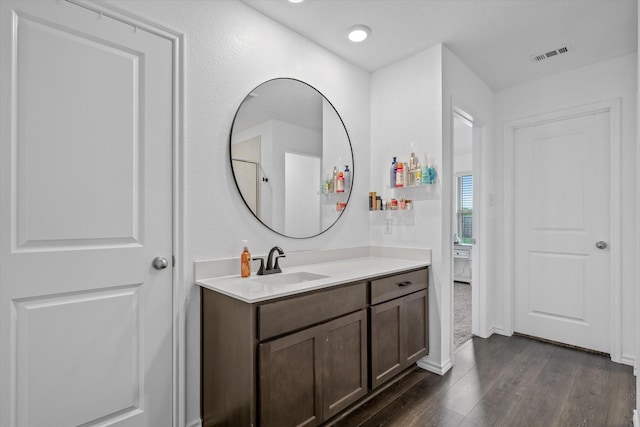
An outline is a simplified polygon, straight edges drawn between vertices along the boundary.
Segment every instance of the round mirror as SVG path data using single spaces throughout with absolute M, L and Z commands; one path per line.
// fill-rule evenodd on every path
M 304 82 L 289 78 L 277 78 L 263 83 L 251 91 L 245 98 L 237 111 L 232 125 L 230 139 L 230 156 L 234 178 L 238 189 L 245 203 L 258 220 L 275 232 L 291 238 L 307 238 L 315 236 L 327 230 L 338 220 L 345 208 L 349 199 L 353 174 L 353 155 L 349 137 L 343 122 L 333 105 L 317 90 Z

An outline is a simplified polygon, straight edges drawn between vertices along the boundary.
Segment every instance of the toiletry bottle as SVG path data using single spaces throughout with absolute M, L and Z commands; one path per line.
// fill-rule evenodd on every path
M 403 162 L 398 162 L 397 165 L 396 176 L 395 183 L 395 187 L 403 187 L 404 185 L 404 171 Z
M 409 179 L 409 166 L 408 162 L 403 162 L 402 179 L 402 183 L 404 188 L 410 184 Z
M 339 170 L 336 182 L 336 192 L 339 193 L 343 193 L 344 191 L 345 185 L 344 174 L 341 170 L 340 172 Z
M 427 157 L 425 154 L 425 159 L 421 173 L 421 183 L 424 184 L 431 184 Z
M 345 169 L 343 174 L 344 178 L 344 187 L 346 191 L 349 191 L 351 187 L 351 173 L 348 165 L 345 165 Z
M 244 246 L 243 250 L 241 254 L 241 277 L 245 278 L 251 276 L 251 255 L 248 249 L 248 240 L 243 240 Z
M 336 166 L 334 166 L 333 169 L 332 176 L 333 188 L 333 192 L 338 192 L 337 189 L 337 183 L 338 175 L 338 171 Z
M 390 171 L 390 188 L 392 188 L 396 187 L 396 177 L 397 169 L 398 163 L 397 165 L 396 157 L 393 157 L 393 159 Z
M 414 183 L 416 186 L 421 184 L 421 177 L 422 173 L 421 168 L 419 160 L 416 164 L 415 176 Z
M 432 164 L 429 164 L 428 170 L 429 172 L 429 179 L 431 184 L 434 184 L 436 180 L 436 170 L 433 166 Z
M 414 153 L 412 152 L 410 156 L 409 163 L 409 167 L 405 172 L 406 177 L 405 181 L 405 185 L 408 186 L 414 185 L 415 179 L 416 168 L 417 158 L 416 158 Z

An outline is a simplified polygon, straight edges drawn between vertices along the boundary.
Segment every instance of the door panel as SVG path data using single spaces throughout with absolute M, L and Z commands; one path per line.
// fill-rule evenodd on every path
M 25 425 L 43 426 L 48 425 L 62 425 L 70 422 L 77 426 L 87 420 L 98 420 L 106 415 L 114 416 L 138 411 L 142 398 L 142 378 L 139 361 L 141 346 L 139 298 L 139 285 L 115 290 L 20 300 L 14 301 L 18 339 L 16 352 L 18 362 L 17 380 L 18 388 L 18 415 Z M 79 364 L 79 358 L 89 361 L 101 361 L 110 369 L 97 369 L 93 362 Z M 73 407 L 73 414 L 62 416 L 59 409 L 69 407 L 69 402 L 77 402 Z M 108 330 L 103 324 L 113 325 Z M 91 390 L 87 390 L 87 384 L 92 384 Z
M 0 230 L 0 388 L 3 397 L 0 409 L 0 426 L 79 425 L 98 422 L 142 426 L 172 425 L 172 269 L 156 270 L 150 265 L 155 256 L 172 257 L 172 41 L 67 2 L 51 1 L 27 2 L 2 0 L 0 14 L 2 37 L 1 61 Z
M 422 357 L 428 354 L 429 345 L 428 330 L 428 297 L 427 290 L 423 290 L 410 295 L 403 298 L 404 309 L 406 313 L 403 335 L 404 334 L 403 340 L 406 344 L 407 349 L 404 358 L 404 365 L 407 366 L 416 362 Z
M 139 136 L 136 132 L 139 100 L 140 54 L 133 54 L 122 47 L 115 48 L 102 41 L 91 40 L 87 34 L 77 34 L 52 22 L 36 20 L 29 16 L 19 16 L 16 41 L 17 63 L 17 168 L 17 248 L 68 247 L 137 242 L 139 225 L 141 165 L 131 160 L 133 155 L 140 156 Z M 70 162 L 71 157 L 82 160 Z M 86 99 L 100 101 L 87 103 Z
M 323 411 L 323 419 L 327 420 L 367 394 L 367 314 L 365 309 L 329 322 L 323 326 L 323 379 L 322 383 Z
M 610 291 L 610 252 L 595 248 L 596 241 L 609 239 L 609 184 L 610 180 L 609 159 L 609 112 L 602 112 L 516 129 L 514 142 L 515 286 L 515 331 L 527 334 L 609 353 Z
M 586 306 L 588 291 L 587 286 L 589 282 L 586 271 L 588 257 L 581 255 L 558 253 L 542 253 L 530 252 L 528 262 L 530 269 L 530 283 L 534 285 L 530 291 L 528 311 L 534 314 L 551 317 L 556 317 L 560 320 L 569 319 L 585 322 L 588 311 Z
M 402 309 L 402 298 L 396 298 L 396 299 L 370 307 L 371 344 L 370 342 L 371 354 L 371 371 L 370 375 L 371 389 L 374 389 L 388 380 L 393 377 L 403 369 L 403 363 L 405 359 L 405 349 L 402 340 L 404 336 L 402 331 L 404 320 Z
M 260 425 L 265 427 L 298 426 L 311 426 L 318 425 L 322 419 L 322 358 L 321 341 L 322 326 L 317 326 L 268 342 L 259 345 L 260 367 Z

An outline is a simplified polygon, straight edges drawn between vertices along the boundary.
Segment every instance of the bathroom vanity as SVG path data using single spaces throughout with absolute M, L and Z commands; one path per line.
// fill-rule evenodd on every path
M 318 425 L 326 422 L 393 379 L 428 353 L 428 262 L 376 257 L 366 257 L 347 260 L 314 264 L 285 269 L 285 273 L 241 279 L 237 276 L 197 280 L 201 288 L 202 343 L 201 406 L 203 426 L 259 426 Z
M 454 281 L 470 283 L 472 282 L 472 271 L 471 267 L 472 257 L 472 246 L 465 244 L 454 244 Z

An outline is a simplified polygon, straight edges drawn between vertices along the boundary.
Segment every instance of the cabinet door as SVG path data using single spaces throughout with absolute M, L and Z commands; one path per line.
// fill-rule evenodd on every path
M 404 357 L 403 366 L 407 367 L 415 362 L 428 353 L 429 344 L 428 329 L 428 297 L 427 290 L 423 290 L 403 297 L 404 325 L 403 331 L 404 335 L 402 340 L 406 349 L 403 353 Z
M 371 388 L 374 389 L 378 386 L 394 376 L 403 369 L 403 361 L 406 357 L 403 353 L 404 346 L 401 344 L 404 333 L 402 331 L 402 298 L 398 298 L 387 302 L 370 307 L 371 346 Z
M 367 393 L 367 369 L 366 348 L 367 324 L 366 311 L 362 310 L 339 318 L 324 325 L 323 342 L 323 381 L 322 385 L 323 409 L 323 415 L 325 420 L 333 416 L 363 396 Z
M 314 426 L 320 423 L 322 418 L 321 404 L 322 358 L 321 344 L 323 325 L 314 327 L 268 342 L 259 345 L 260 363 L 259 369 L 260 373 L 260 423 L 261 427 Z

